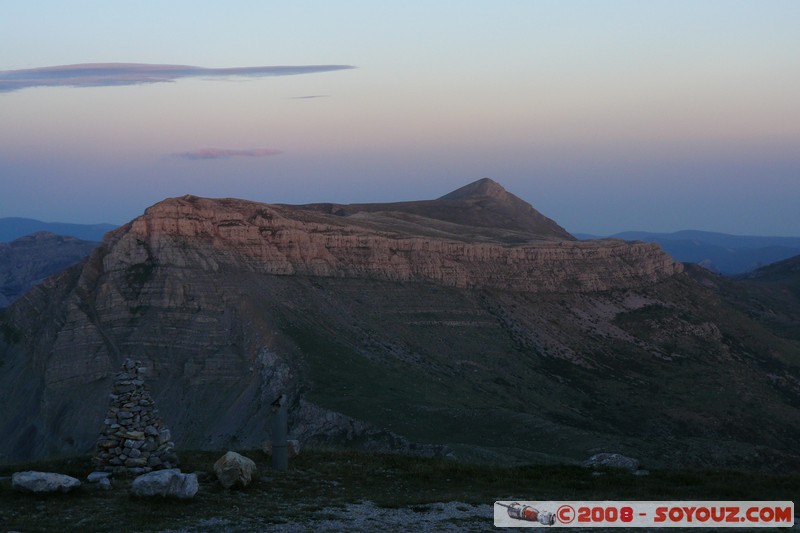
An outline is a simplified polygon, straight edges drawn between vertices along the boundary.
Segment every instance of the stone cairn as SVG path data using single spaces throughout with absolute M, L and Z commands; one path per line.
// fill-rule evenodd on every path
M 178 460 L 170 434 L 160 418 L 148 388 L 144 383 L 145 368 L 137 361 L 126 359 L 120 372 L 116 375 L 112 393 L 109 397 L 109 406 L 97 444 L 97 452 L 92 461 L 98 470 L 116 473 L 127 473 L 138 475 L 160 469 L 168 469 L 177 466 Z

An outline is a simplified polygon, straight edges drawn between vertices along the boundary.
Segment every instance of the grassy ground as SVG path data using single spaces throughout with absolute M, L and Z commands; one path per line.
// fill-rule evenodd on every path
M 306 522 L 311 531 L 315 520 L 330 518 L 325 508 L 339 508 L 348 503 L 374 501 L 379 507 L 424 509 L 433 502 L 459 501 L 468 504 L 490 504 L 496 500 L 702 500 L 793 500 L 800 494 L 800 476 L 776 476 L 731 472 L 652 471 L 649 476 L 635 476 L 628 473 L 608 470 L 599 475 L 575 466 L 530 466 L 511 468 L 467 464 L 438 459 L 425 459 L 392 455 L 372 455 L 358 452 L 310 450 L 293 459 L 287 473 L 271 471 L 269 458 L 260 451 L 244 452 L 259 465 L 258 480 L 245 490 L 225 491 L 214 479 L 212 464 L 222 453 L 204 452 L 183 452 L 181 469 L 185 472 L 198 471 L 202 486 L 192 501 L 137 500 L 128 494 L 130 479 L 115 478 L 113 491 L 102 491 L 86 483 L 74 493 L 39 496 L 11 491 L 9 477 L 13 472 L 31 469 L 65 473 L 83 479 L 92 470 L 88 457 L 53 462 L 0 467 L 0 531 L 79 531 L 83 533 L 113 531 L 244 531 L 279 530 L 291 523 Z

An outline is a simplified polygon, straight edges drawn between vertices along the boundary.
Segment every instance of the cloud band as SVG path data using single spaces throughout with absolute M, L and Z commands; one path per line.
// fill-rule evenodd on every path
M 225 68 L 209 68 L 181 65 L 142 64 L 134 63 L 87 63 L 81 64 L 46 67 L 29 69 L 0 71 L 0 92 L 9 92 L 34 87 L 90 87 L 130 85 L 169 82 L 173 82 L 182 78 L 222 78 L 235 76 L 254 77 L 297 75 L 351 69 L 356 68 L 349 65 L 262 66 Z

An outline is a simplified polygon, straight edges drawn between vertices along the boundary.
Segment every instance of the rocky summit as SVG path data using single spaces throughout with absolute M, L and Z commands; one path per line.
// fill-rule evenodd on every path
M 109 235 L 87 260 L 36 286 L 7 310 L 0 325 L 0 457 L 10 461 L 89 452 L 96 443 L 117 369 L 128 356 L 148 368 L 148 385 L 177 449 L 255 449 L 269 440 L 270 404 L 283 393 L 289 406 L 289 437 L 307 445 L 339 445 L 485 461 L 579 461 L 599 452 L 614 452 L 639 459 L 644 466 L 726 466 L 758 468 L 800 464 L 799 342 L 766 326 L 722 297 L 713 284 L 695 278 L 653 244 L 613 240 L 581 241 L 492 180 L 482 179 L 435 200 L 378 204 L 317 204 L 300 206 L 187 196 L 164 200 Z

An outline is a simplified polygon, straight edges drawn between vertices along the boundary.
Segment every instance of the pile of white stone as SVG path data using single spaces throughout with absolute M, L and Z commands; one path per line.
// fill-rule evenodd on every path
M 144 382 L 146 370 L 139 361 L 126 359 L 121 372 L 116 375 L 109 401 L 109 406 L 97 444 L 97 450 L 93 460 L 95 467 L 102 471 L 138 475 L 155 470 L 170 469 L 177 465 L 178 459 L 170 433 L 161 420 L 147 386 Z

